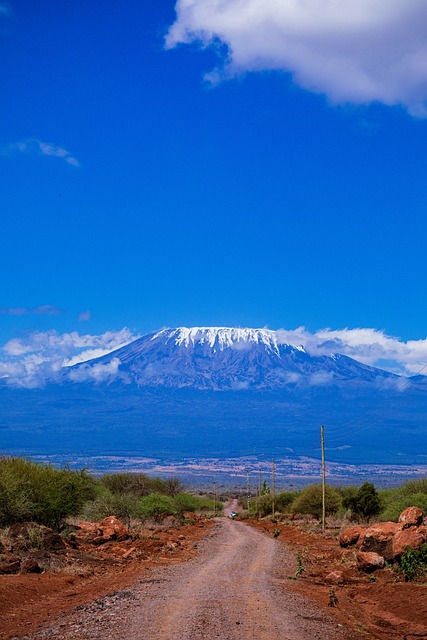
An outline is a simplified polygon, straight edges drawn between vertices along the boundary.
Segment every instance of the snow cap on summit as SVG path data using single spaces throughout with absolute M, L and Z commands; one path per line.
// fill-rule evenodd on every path
M 273 351 L 279 353 L 277 337 L 276 332 L 268 329 L 238 328 L 220 327 L 181 327 L 174 329 L 164 329 L 153 336 L 152 340 L 164 337 L 166 344 L 169 340 L 173 340 L 178 347 L 182 345 L 186 347 L 193 346 L 197 343 L 204 344 L 208 344 L 210 348 L 222 350 L 235 347 L 247 343 L 263 344 L 267 350 Z

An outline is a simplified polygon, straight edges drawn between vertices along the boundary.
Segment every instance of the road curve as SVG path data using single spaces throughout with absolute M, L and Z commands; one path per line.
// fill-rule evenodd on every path
M 199 555 L 185 563 L 152 570 L 121 597 L 107 599 L 103 605 L 91 603 L 68 615 L 59 626 L 31 637 L 55 638 L 62 640 L 107 640 L 111 638 L 122 640 L 322 640 L 347 640 L 353 636 L 345 627 L 341 626 L 321 607 L 286 589 L 287 576 L 295 571 L 295 560 L 277 541 L 242 523 L 228 518 L 219 518 L 211 535 L 199 544 Z

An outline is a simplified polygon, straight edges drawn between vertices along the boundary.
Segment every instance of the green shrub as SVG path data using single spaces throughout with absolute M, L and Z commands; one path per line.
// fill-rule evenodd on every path
M 200 499 L 190 494 L 186 493 L 180 493 L 173 498 L 173 504 L 177 513 L 181 515 L 186 512 L 193 512 L 197 510 L 200 502 Z
M 252 501 L 251 506 L 253 510 L 257 510 L 260 517 L 265 517 L 272 514 L 272 495 L 269 493 L 263 493 L 256 501 L 254 500 Z
M 406 581 L 411 581 L 418 577 L 423 576 L 427 574 L 427 544 L 423 544 L 419 549 L 408 549 L 401 557 L 399 561 L 399 570 L 404 576 Z
M 0 526 L 10 525 L 16 522 L 30 520 L 58 530 L 66 517 L 72 515 L 77 515 L 86 501 L 94 497 L 94 480 L 84 471 L 72 471 L 67 467 L 57 469 L 50 465 L 37 464 L 25 459 L 13 457 L 2 457 L 0 461 Z
M 378 515 L 381 510 L 381 505 L 379 495 L 373 484 L 365 481 L 359 489 L 349 488 L 344 494 L 342 501 L 344 507 L 351 510 L 352 517 L 358 519 L 363 518 L 367 519 L 372 516 Z
M 427 513 L 427 495 L 422 493 L 414 494 L 407 496 L 398 493 L 389 495 L 383 503 L 383 509 L 381 513 L 381 520 L 386 521 L 397 521 L 400 515 L 407 507 L 414 506 L 419 507 L 425 513 Z
M 139 516 L 143 519 L 147 519 L 151 518 L 158 522 L 165 518 L 166 516 L 175 514 L 176 512 L 172 499 L 167 496 L 157 493 L 153 493 L 140 499 L 139 504 Z
M 417 506 L 425 513 L 427 513 L 427 478 L 421 478 L 421 479 L 409 481 L 398 487 L 381 491 L 380 496 L 382 507 L 381 516 L 381 520 L 386 521 L 397 521 L 400 514 L 403 510 L 410 506 Z
M 120 519 L 129 527 L 131 518 L 139 516 L 140 510 L 140 500 L 135 496 L 131 494 L 114 494 L 106 490 L 102 495 L 97 496 L 94 500 L 86 503 L 80 515 L 90 521 L 99 521 L 109 516 L 113 515 Z
M 107 474 L 101 477 L 100 482 L 111 492 L 117 494 L 131 493 L 139 497 L 149 496 L 152 493 L 158 493 L 172 497 L 183 491 L 183 486 L 180 480 L 172 477 L 165 480 L 158 477 L 152 478 L 145 474 L 141 473 L 115 473 L 113 474 Z
M 291 505 L 299 495 L 299 492 L 293 492 L 287 491 L 289 492 L 282 492 L 277 495 L 275 501 L 276 506 L 276 510 L 282 513 L 289 511 Z
M 291 504 L 291 509 L 292 513 L 310 514 L 319 519 L 322 514 L 322 486 L 319 484 L 313 484 L 305 488 Z M 341 498 L 337 490 L 327 484 L 326 489 L 326 499 L 325 503 L 326 511 L 326 515 L 332 515 L 337 512 L 341 504 Z

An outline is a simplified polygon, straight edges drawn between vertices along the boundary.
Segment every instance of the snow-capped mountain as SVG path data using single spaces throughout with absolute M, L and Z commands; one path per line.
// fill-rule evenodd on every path
M 141 387 L 158 387 L 206 389 L 215 390 L 271 389 L 290 388 L 300 385 L 318 386 L 338 384 L 342 382 L 386 383 L 398 380 L 398 376 L 362 364 L 340 354 L 318 356 L 307 353 L 303 347 L 280 342 L 275 331 L 264 329 L 214 327 L 179 327 L 147 335 L 105 356 L 76 365 L 68 370 L 68 378 L 75 382 L 83 381 L 110 382 L 117 379 L 126 384 L 134 383 Z
M 262 329 L 214 328 L 181 328 L 163 330 L 143 337 L 102 357 L 67 368 L 43 387 L 35 389 L 15 388 L 6 385 L 0 386 L 0 425 L 3 449 L 12 452 L 89 452 L 113 455 L 139 455 L 160 458 L 194 456 L 284 455 L 290 448 L 298 455 L 319 456 L 319 424 L 326 424 L 328 457 L 337 461 L 412 462 L 424 461 L 427 442 L 427 390 L 425 378 L 410 380 L 365 365 L 340 354 L 313 355 L 300 346 L 282 343 L 277 332 Z

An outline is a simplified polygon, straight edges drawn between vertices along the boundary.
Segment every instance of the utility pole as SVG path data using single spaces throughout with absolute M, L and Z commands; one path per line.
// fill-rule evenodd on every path
M 272 461 L 272 507 L 273 521 L 275 518 L 275 467 L 274 458 Z
M 322 526 L 323 532 L 325 529 L 326 501 L 326 487 L 325 464 L 325 456 L 324 433 L 324 427 L 325 426 L 321 425 L 321 441 L 322 463 Z
M 246 470 L 247 474 L 247 504 L 248 516 L 250 512 L 250 486 L 249 473 L 249 469 Z
M 216 517 L 216 481 L 214 481 L 214 517 Z
M 260 501 L 261 499 L 261 470 L 259 470 L 258 479 L 258 493 L 260 497 Z M 258 521 L 260 518 L 260 510 L 258 510 Z

